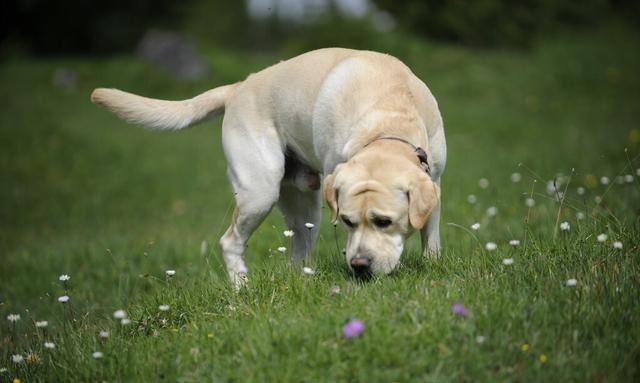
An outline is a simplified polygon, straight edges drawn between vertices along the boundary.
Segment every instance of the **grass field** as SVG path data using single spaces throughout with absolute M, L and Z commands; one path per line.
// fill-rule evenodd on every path
M 438 259 L 421 258 L 418 238 L 412 238 L 397 272 L 364 283 L 349 276 L 340 253 L 346 233 L 324 221 L 318 245 L 308 263 L 317 273 L 308 276 L 288 263 L 288 255 L 275 250 L 288 244 L 279 212 L 272 213 L 248 244 L 249 286 L 238 293 L 230 289 L 216 242 L 228 223 L 232 204 L 220 142 L 220 121 L 179 133 L 156 133 L 128 126 L 89 102 L 90 91 L 97 86 L 117 87 L 161 98 L 182 98 L 243 77 L 285 57 L 205 49 L 214 74 L 198 82 L 179 82 L 151 64 L 129 57 L 95 60 L 80 58 L 38 60 L 21 57 L 6 58 L 0 64 L 0 252 L 0 382 L 133 381 L 271 381 L 276 382 L 319 381 L 442 382 L 455 381 L 567 381 L 628 382 L 640 380 L 640 107 L 640 32 L 623 25 L 543 40 L 531 52 L 481 51 L 406 39 L 394 51 L 427 83 L 439 101 L 447 132 L 449 160 L 443 181 L 442 256 Z M 51 80 L 64 67 L 77 74 L 77 86 L 67 90 Z M 359 337 L 343 338 L 342 325 L 356 317 L 367 326 Z M 124 309 L 131 322 L 125 326 L 112 313 Z M 464 316 L 451 311 L 454 303 L 462 303 L 468 312 Z M 488 241 L 498 246 L 487 251 Z

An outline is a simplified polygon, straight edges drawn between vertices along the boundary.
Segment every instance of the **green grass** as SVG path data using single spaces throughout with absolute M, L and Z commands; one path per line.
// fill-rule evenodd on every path
M 635 381 L 639 379 L 640 194 L 638 124 L 640 118 L 639 31 L 615 24 L 601 30 L 543 41 L 531 52 L 477 51 L 403 38 L 390 47 L 424 79 L 438 99 L 445 121 L 450 156 L 443 183 L 443 251 L 439 260 L 420 257 L 418 240 L 412 237 L 400 268 L 391 275 L 360 283 L 347 273 L 340 253 L 346 232 L 325 222 L 310 264 L 317 274 L 305 276 L 274 249 L 287 243 L 282 218 L 274 211 L 250 241 L 247 256 L 251 279 L 247 288 L 236 294 L 228 283 L 216 242 L 228 223 L 232 203 L 220 141 L 220 121 L 180 133 L 160 134 L 130 127 L 88 102 L 93 86 L 114 86 L 157 97 L 180 98 L 238 79 L 284 57 L 208 50 L 205 55 L 215 70 L 207 79 L 191 83 L 178 82 L 152 65 L 127 56 L 98 61 L 75 58 L 40 61 L 16 56 L 0 63 L 0 185 L 0 369 L 0 383 L 18 377 L 25 381 L 497 381 Z M 78 73 L 78 87 L 67 91 L 51 84 L 54 71 L 64 66 Z M 349 318 L 363 319 L 367 327 L 360 337 L 345 340 L 340 331 Z M 560 186 L 566 197 L 559 203 L 545 188 L 560 172 L 571 178 Z M 111 316 L 116 309 L 126 309 L 133 323 L 123 327 Z M 36 354 L 39 361 L 14 365 L 10 356 Z M 470 312 L 466 318 L 452 314 L 451 304 L 461 301 Z M 617 184 L 616 176 L 633 174 L 633 183 Z M 34 328 L 35 320 L 49 320 L 46 330 Z M 18 312 L 22 319 L 13 325 L 5 317 Z M 519 184 L 509 181 L 513 171 L 523 174 Z M 485 215 L 490 205 L 499 209 L 495 218 Z M 44 340 L 56 342 L 54 351 L 43 348 Z M 484 250 L 488 241 L 497 242 L 497 251 Z M 479 178 L 491 181 L 487 189 L 478 188 Z M 568 232 L 558 230 L 559 221 L 572 225 Z M 66 285 L 58 280 L 60 273 L 72 276 Z M 535 207 L 524 206 L 527 196 L 536 199 Z M 167 268 L 178 272 L 171 280 L 164 277 Z M 57 303 L 57 297 L 69 294 L 68 304 Z M 609 236 L 603 244 L 595 239 L 600 232 Z M 612 179 L 609 185 L 599 184 L 601 175 Z M 482 224 L 478 232 L 468 229 L 475 221 Z M 97 335 L 102 329 L 111 332 L 106 340 Z M 520 239 L 521 246 L 509 247 L 510 239 Z M 171 306 L 167 313 L 157 310 L 162 303 Z M 469 193 L 477 196 L 476 204 L 467 203 Z M 514 258 L 513 265 L 502 265 L 503 258 Z M 96 350 L 104 353 L 102 360 L 91 357 Z M 613 241 L 622 241 L 623 249 L 613 249 Z M 578 285 L 565 286 L 572 277 Z

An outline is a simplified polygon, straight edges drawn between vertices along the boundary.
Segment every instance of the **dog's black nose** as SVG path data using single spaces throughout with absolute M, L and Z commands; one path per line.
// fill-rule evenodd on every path
M 350 262 L 352 268 L 354 272 L 358 276 L 365 276 L 370 274 L 371 268 L 370 270 L 371 264 L 371 258 L 367 257 L 353 257 Z

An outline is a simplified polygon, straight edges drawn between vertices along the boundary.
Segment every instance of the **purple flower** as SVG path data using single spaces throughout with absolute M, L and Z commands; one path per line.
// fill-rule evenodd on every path
M 344 337 L 349 338 L 356 337 L 360 335 L 365 328 L 364 322 L 360 320 L 356 319 L 351 319 L 344 325 L 343 329 L 343 333 Z
M 451 307 L 452 312 L 457 315 L 464 316 L 462 317 L 466 317 L 468 316 L 468 312 L 464 305 L 461 303 L 454 303 Z

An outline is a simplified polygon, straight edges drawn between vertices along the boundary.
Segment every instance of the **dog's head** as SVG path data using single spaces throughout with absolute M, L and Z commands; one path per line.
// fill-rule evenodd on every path
M 377 155 L 375 159 L 355 157 L 348 162 L 337 166 L 333 174 L 327 175 L 324 181 L 324 193 L 326 201 L 332 212 L 331 222 L 336 225 L 339 220 L 346 226 L 348 237 L 346 248 L 346 262 L 356 274 L 381 273 L 390 273 L 399 262 L 406 238 L 415 230 L 422 228 L 433 210 L 439 202 L 440 190 L 428 174 L 415 164 L 405 158 L 394 157 L 383 153 Z

